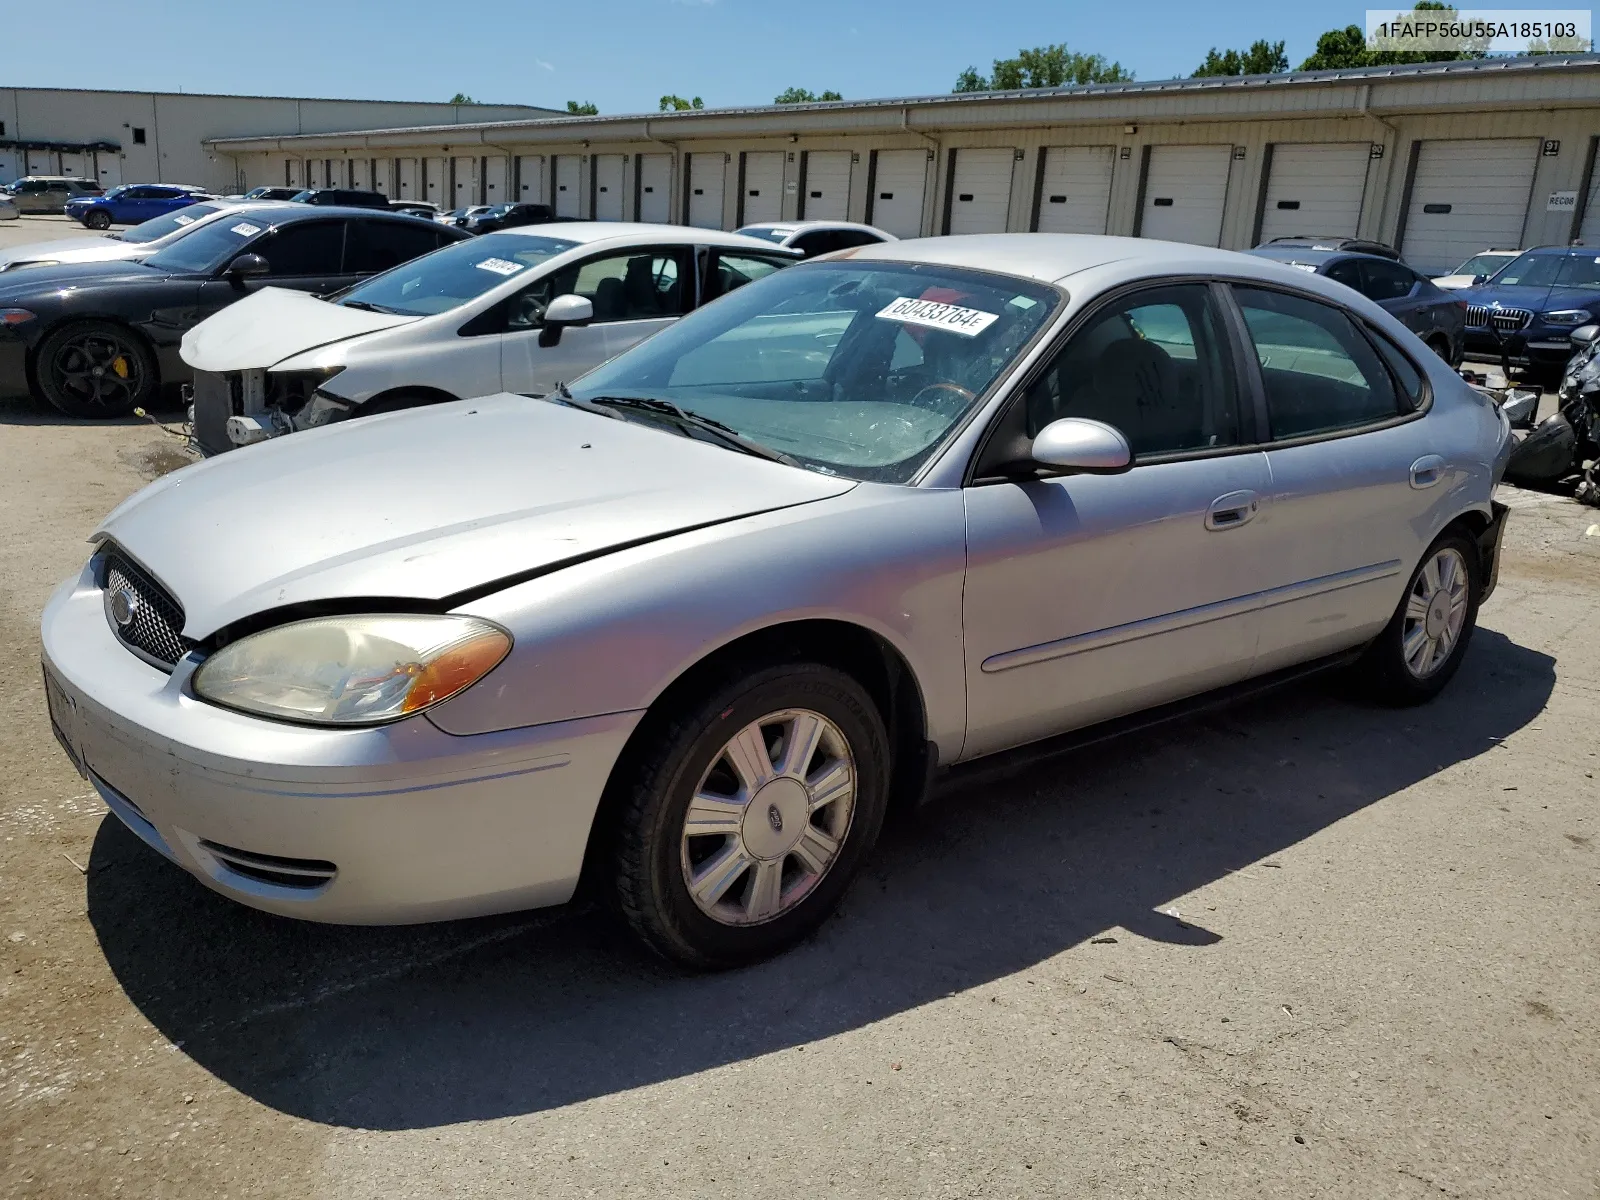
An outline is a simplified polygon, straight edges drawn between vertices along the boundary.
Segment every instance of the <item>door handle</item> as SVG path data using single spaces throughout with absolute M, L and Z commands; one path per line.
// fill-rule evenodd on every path
M 1420 490 L 1436 485 L 1442 477 L 1446 461 L 1439 455 L 1426 455 L 1415 461 L 1410 467 L 1409 476 L 1410 487 Z
M 1239 527 L 1253 519 L 1259 509 L 1260 500 L 1258 494 L 1251 490 L 1240 490 L 1223 495 L 1212 502 L 1208 508 L 1205 523 L 1207 530 L 1222 531 Z

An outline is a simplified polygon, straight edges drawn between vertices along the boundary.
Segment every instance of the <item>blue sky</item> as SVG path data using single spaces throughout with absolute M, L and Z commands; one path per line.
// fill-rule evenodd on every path
M 1292 66 L 1309 54 L 1320 31 L 1362 21 L 1364 8 L 1245 0 L 1211 4 L 1163 0 L 1134 4 L 1020 0 L 810 0 L 788 4 L 743 0 L 550 0 L 541 3 L 387 0 L 275 0 L 267 4 L 145 1 L 87 32 L 82 5 L 22 3 L 6 6 L 0 85 L 177 90 L 444 101 L 459 89 L 482 101 L 562 106 L 567 99 L 591 100 L 607 113 L 653 110 L 662 92 L 703 96 L 708 106 L 766 103 L 790 84 L 860 98 L 948 91 L 961 68 L 1013 54 L 1021 47 L 1057 42 L 1119 60 L 1145 81 L 1189 74 L 1211 46 L 1243 46 L 1258 37 L 1285 39 Z

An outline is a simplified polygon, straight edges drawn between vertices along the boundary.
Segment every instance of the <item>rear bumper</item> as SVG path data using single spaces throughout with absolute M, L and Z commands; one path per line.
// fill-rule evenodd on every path
M 1483 570 L 1484 584 L 1479 603 L 1489 598 L 1497 587 L 1500 562 L 1500 554 L 1506 522 L 1510 511 L 1510 507 L 1497 501 L 1491 501 L 1492 516 L 1488 526 L 1478 538 L 1480 561 Z
M 639 713 L 624 713 L 475 736 L 448 735 L 424 716 L 373 729 L 306 728 L 267 721 L 217 708 L 195 698 L 189 685 L 197 661 L 185 658 L 170 676 L 135 657 L 117 642 L 104 617 L 99 590 L 87 572 L 59 588 L 42 617 L 43 663 L 52 723 L 62 747 L 120 820 L 151 847 L 221 894 L 266 911 L 318 921 L 369 924 L 406 923 L 510 911 L 564 902 L 575 888 L 600 794 Z

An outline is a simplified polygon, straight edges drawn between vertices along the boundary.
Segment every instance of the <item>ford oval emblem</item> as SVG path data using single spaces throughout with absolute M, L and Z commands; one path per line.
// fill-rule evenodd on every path
M 137 600 L 131 589 L 121 586 L 111 594 L 109 605 L 112 618 L 118 627 L 124 629 L 132 624 L 137 608 Z
M 783 829 L 783 821 L 782 816 L 777 806 L 775 804 L 769 805 L 768 816 L 769 822 L 773 830 L 778 833 L 782 833 Z

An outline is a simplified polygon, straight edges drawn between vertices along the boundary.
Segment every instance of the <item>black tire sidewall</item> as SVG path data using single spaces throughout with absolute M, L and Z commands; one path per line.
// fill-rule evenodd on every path
M 101 211 L 93 211 L 86 215 L 84 223 L 88 228 L 96 230 L 104 230 L 109 228 L 112 222 L 108 214 Z
M 1454 527 L 1432 542 L 1410 574 L 1396 610 L 1389 623 L 1367 652 L 1368 676 L 1375 698 L 1384 703 L 1399 705 L 1417 704 L 1431 699 L 1443 690 L 1460 667 L 1472 639 L 1482 592 L 1482 568 L 1477 545 L 1464 531 Z M 1459 550 L 1468 573 L 1468 608 L 1461 632 L 1446 662 L 1428 677 L 1419 679 L 1406 667 L 1403 649 L 1405 610 L 1420 573 L 1438 552 L 1447 546 Z
M 728 967 L 768 956 L 802 938 L 824 920 L 846 890 L 876 840 L 887 804 L 889 773 L 888 740 L 875 705 L 860 684 L 835 669 L 812 663 L 770 668 L 716 691 L 665 739 L 638 782 L 650 792 L 636 810 L 640 819 L 620 833 L 633 841 L 639 869 L 623 908 L 646 906 L 652 911 L 635 913 L 651 926 L 640 930 L 655 949 L 689 966 Z M 690 895 L 681 870 L 681 838 L 685 811 L 696 786 L 729 739 L 752 720 L 786 708 L 810 708 L 834 722 L 849 743 L 857 775 L 854 813 L 840 853 L 816 888 L 792 910 L 758 926 L 729 927 L 701 912 Z
M 135 408 L 149 403 L 159 386 L 158 365 L 154 355 L 139 335 L 123 326 L 106 321 L 74 321 L 55 328 L 41 340 L 35 359 L 35 378 L 41 396 L 60 412 L 78 419 L 112 419 L 126 415 Z M 115 336 L 140 358 L 144 382 L 138 393 L 125 405 L 115 408 L 94 407 L 81 404 L 57 390 L 53 376 L 53 362 L 61 343 L 73 337 L 97 332 Z

